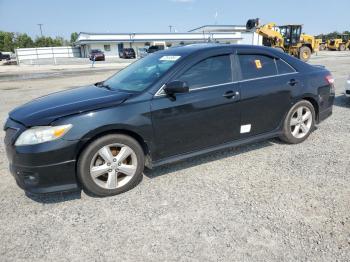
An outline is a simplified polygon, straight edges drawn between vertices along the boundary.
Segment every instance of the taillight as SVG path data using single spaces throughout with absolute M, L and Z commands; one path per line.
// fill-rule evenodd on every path
M 325 78 L 328 83 L 331 87 L 330 91 L 332 92 L 330 93 L 335 93 L 335 88 L 334 84 L 335 80 L 332 75 L 327 75 Z
M 333 85 L 335 81 L 332 75 L 327 75 L 326 78 L 325 78 L 328 83 L 328 84 Z

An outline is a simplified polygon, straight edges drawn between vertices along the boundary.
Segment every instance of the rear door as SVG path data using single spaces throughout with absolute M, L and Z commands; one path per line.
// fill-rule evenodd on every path
M 240 50 L 237 54 L 237 59 L 241 74 L 240 88 L 241 90 L 241 106 L 242 110 L 241 117 L 241 138 L 267 133 L 278 130 L 286 113 L 292 104 L 292 91 L 300 86 L 297 71 L 284 61 L 268 53 L 263 53 L 245 50 Z
M 189 84 L 190 92 L 176 95 L 176 99 L 172 99 L 164 94 L 161 93 L 155 96 L 152 102 L 152 117 L 155 136 L 155 142 L 157 149 L 155 158 L 160 159 L 180 154 L 187 153 L 214 146 L 239 138 L 240 114 L 238 103 L 239 99 L 239 83 L 233 81 L 232 64 L 232 53 L 224 53 L 207 54 L 202 58 L 191 59 L 191 63 L 170 80 L 180 80 L 185 81 Z

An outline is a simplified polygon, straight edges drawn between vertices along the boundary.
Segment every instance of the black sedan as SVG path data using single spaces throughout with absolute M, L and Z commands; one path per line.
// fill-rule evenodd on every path
M 6 132 L 5 143 L 11 171 L 19 186 L 25 190 L 34 193 L 75 190 L 81 187 L 98 196 L 114 195 L 129 190 L 141 180 L 144 165 L 150 168 L 220 149 L 277 137 L 288 143 L 294 144 L 302 142 L 314 131 L 314 126 L 331 115 L 334 98 L 334 81 L 329 71 L 324 68 L 310 65 L 270 48 L 254 46 L 201 44 L 169 49 L 152 54 L 138 61 L 104 81 L 88 86 L 52 94 L 35 100 L 17 108 L 10 113 L 4 128 Z
M 123 48 L 119 53 L 119 57 L 122 58 L 136 58 L 136 54 L 133 48 Z

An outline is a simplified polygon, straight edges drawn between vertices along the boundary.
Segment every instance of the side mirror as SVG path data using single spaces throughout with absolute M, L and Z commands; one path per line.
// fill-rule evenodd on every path
M 178 93 L 185 93 L 189 92 L 189 87 L 187 83 L 188 82 L 181 81 L 175 80 L 177 81 L 174 81 L 167 83 L 163 89 L 166 94 L 171 96 Z

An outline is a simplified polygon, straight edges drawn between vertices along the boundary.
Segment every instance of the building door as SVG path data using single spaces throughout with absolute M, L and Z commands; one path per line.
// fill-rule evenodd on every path
M 119 58 L 120 57 L 119 53 L 123 50 L 124 46 L 123 43 L 118 43 L 117 48 L 118 52 L 117 50 L 118 54 Z

